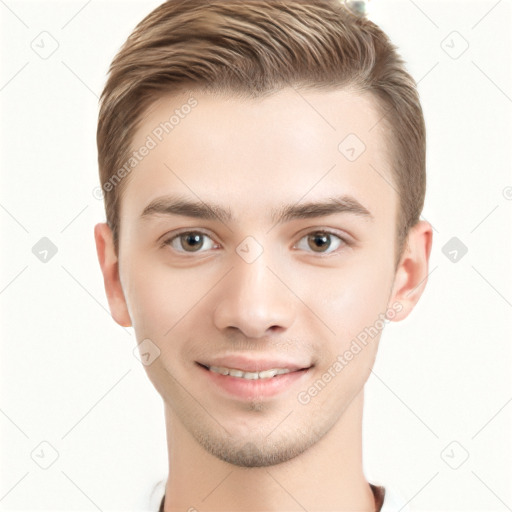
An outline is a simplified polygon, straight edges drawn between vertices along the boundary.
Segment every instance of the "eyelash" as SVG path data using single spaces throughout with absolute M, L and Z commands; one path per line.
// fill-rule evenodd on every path
M 299 242 L 305 238 L 313 234 L 319 234 L 319 233 L 333 236 L 339 239 L 341 243 L 338 248 L 330 252 L 324 253 L 320 252 L 316 253 L 313 251 L 306 251 L 320 256 L 318 257 L 328 257 L 339 252 L 344 246 L 351 246 L 351 242 L 346 238 L 335 232 L 329 229 L 316 229 L 307 233 L 300 238 Z M 199 229 L 197 230 L 191 230 L 179 232 L 164 240 L 161 245 L 163 247 L 170 246 L 173 241 L 184 235 L 191 234 L 198 234 L 203 235 L 209 238 L 213 241 L 212 237 L 207 233 Z M 177 252 L 183 254 L 188 254 L 192 255 L 196 253 L 206 252 L 208 251 L 187 251 L 177 250 L 173 249 Z

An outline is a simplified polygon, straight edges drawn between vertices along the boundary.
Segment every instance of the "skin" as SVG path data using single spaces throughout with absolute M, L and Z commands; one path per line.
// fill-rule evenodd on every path
M 198 104 L 125 178 L 122 201 L 119 258 L 115 252 L 109 227 L 102 222 L 95 227 L 97 250 L 112 316 L 122 326 L 133 326 L 138 343 L 149 338 L 161 353 L 145 370 L 164 402 L 169 462 L 165 510 L 268 511 L 375 511 L 374 497 L 362 469 L 362 423 L 364 387 L 376 357 L 381 331 L 306 404 L 297 397 L 316 383 L 361 332 L 392 309 L 395 322 L 407 317 L 425 288 L 433 228 L 423 220 L 411 229 L 404 254 L 395 268 L 395 246 L 398 197 L 387 181 L 393 182 L 382 124 L 372 98 L 347 90 L 312 92 L 287 89 L 262 99 L 245 100 L 194 91 L 158 99 L 144 117 L 134 137 L 133 148 L 139 148 L 154 129 L 193 95 Z M 300 383 L 273 397 L 234 398 L 220 392 L 196 362 L 226 355 L 242 353 L 254 357 L 282 355 L 312 367 Z M 231 222 L 160 213 L 141 218 L 141 213 L 154 199 L 171 194 L 231 209 Z M 371 215 L 348 211 L 276 224 L 269 214 L 286 204 L 317 202 L 345 194 L 359 202 Z M 337 148 L 349 132 L 362 139 L 367 149 L 352 163 Z M 264 252 L 249 264 L 235 250 L 248 235 L 254 238 Z M 198 251 L 184 236 L 167 245 L 161 243 L 180 230 L 202 230 Z M 336 233 L 315 243 L 314 233 L 328 229 Z

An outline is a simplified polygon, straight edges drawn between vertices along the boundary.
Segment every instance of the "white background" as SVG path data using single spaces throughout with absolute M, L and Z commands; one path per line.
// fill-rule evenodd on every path
M 99 184 L 95 141 L 98 101 L 111 59 L 137 23 L 161 1 L 99 1 L 35 2 L 0 0 L 2 50 L 0 88 L 2 142 L 1 153 L 0 222 L 2 230 L 0 290 L 1 324 L 1 387 L 0 410 L 1 453 L 0 510 L 147 510 L 151 488 L 167 476 L 167 456 L 162 402 L 132 351 L 136 345 L 133 330 L 120 327 L 110 317 L 94 246 L 93 225 L 104 220 L 103 204 L 92 193 Z M 418 511 L 512 511 L 511 386 L 512 251 L 511 246 L 512 188 L 511 162 L 512 118 L 511 36 L 512 10 L 511 0 L 371 0 L 369 17 L 383 28 L 398 47 L 418 85 L 428 130 L 428 189 L 424 216 L 435 228 L 429 282 L 421 301 L 408 320 L 386 326 L 374 371 L 367 384 L 363 442 L 365 470 L 370 481 L 387 486 Z M 443 246 L 454 236 L 467 246 L 468 253 L 455 263 L 442 253 Z M 43 237 L 48 237 L 59 251 L 44 264 L 31 249 Z M 34 49 L 43 36 L 47 50 L 58 43 L 56 51 L 44 60 Z M 47 470 L 39 466 L 50 463 L 54 452 L 59 457 Z

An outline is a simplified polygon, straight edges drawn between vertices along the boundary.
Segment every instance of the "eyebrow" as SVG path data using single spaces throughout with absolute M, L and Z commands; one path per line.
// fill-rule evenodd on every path
M 280 224 L 297 219 L 305 219 L 344 213 L 359 216 L 373 220 L 373 214 L 353 197 L 348 195 L 343 195 L 338 197 L 331 197 L 321 201 L 285 205 L 279 208 L 271 210 L 270 217 L 273 223 Z M 208 220 L 219 220 L 224 223 L 234 222 L 234 218 L 231 209 L 223 207 L 218 204 L 192 200 L 179 196 L 162 196 L 150 202 L 144 209 L 141 215 L 142 219 L 148 218 L 158 215 L 176 215 Z

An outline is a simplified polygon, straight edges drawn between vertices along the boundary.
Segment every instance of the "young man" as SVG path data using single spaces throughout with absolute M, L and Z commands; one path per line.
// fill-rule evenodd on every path
M 385 488 L 368 483 L 362 469 L 362 424 L 364 387 L 372 368 L 384 324 L 407 317 L 425 288 L 432 237 L 431 225 L 420 219 L 425 191 L 425 126 L 415 84 L 386 35 L 374 24 L 336 0 L 209 0 L 169 0 L 146 17 L 137 27 L 113 61 L 102 97 L 98 128 L 99 166 L 108 222 L 95 226 L 97 250 L 112 316 L 121 326 L 133 326 L 147 375 L 164 401 L 170 471 L 160 511 L 388 511 L 392 505 Z

